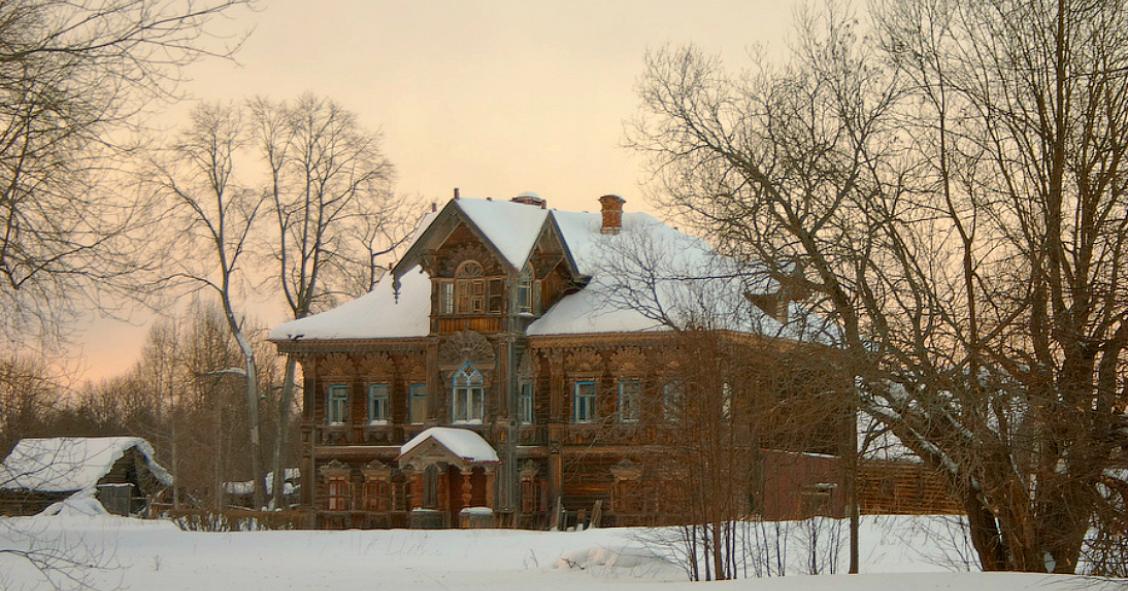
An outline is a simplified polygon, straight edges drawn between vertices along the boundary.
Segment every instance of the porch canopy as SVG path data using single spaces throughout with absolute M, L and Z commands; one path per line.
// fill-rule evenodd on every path
M 460 509 L 470 507 L 472 500 L 493 509 L 493 494 L 495 470 L 500 461 L 495 449 L 476 432 L 468 429 L 444 427 L 432 427 L 421 432 L 401 447 L 397 462 L 401 469 L 408 473 L 413 492 L 413 504 L 417 508 L 430 508 L 432 502 L 439 507 L 449 507 L 453 515 Z M 433 466 L 440 467 L 445 475 L 448 470 L 445 466 L 456 469 L 450 479 L 443 477 L 437 480 L 434 501 L 427 501 L 433 497 L 424 492 L 424 474 Z

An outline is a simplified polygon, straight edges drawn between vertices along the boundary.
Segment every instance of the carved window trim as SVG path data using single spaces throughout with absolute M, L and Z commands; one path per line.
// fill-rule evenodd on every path
M 451 399 L 451 423 L 456 424 L 482 424 L 485 419 L 485 402 L 484 375 L 470 363 L 466 362 L 451 377 L 452 394 Z

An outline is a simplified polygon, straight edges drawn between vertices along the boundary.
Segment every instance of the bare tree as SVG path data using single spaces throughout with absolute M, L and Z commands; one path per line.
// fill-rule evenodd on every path
M 756 264 L 777 281 L 789 277 L 823 314 L 839 323 L 847 368 L 857 379 L 859 408 L 877 418 L 925 461 L 943 471 L 966 508 L 972 539 L 984 569 L 1072 572 L 1098 496 L 1097 488 L 1120 445 L 1128 336 L 1128 296 L 1121 280 L 1128 233 L 1122 162 L 1128 125 L 1125 24 L 1128 11 L 1120 2 L 910 1 L 879 3 L 875 15 L 876 37 L 862 37 L 852 16 L 830 5 L 822 12 L 801 15 L 801 34 L 790 64 L 728 77 L 717 62 L 692 49 L 651 54 L 642 86 L 643 112 L 633 130 L 632 145 L 650 155 L 663 189 L 662 202 L 717 240 L 722 251 Z
M 405 206 L 390 190 L 393 167 L 382 153 L 380 134 L 364 130 L 354 114 L 333 101 L 308 94 L 291 103 L 258 98 L 251 102 L 256 146 L 269 167 L 270 179 L 267 192 L 277 230 L 269 246 L 277 262 L 277 277 L 293 318 L 301 318 L 331 305 L 359 277 L 368 277 L 377 254 L 372 247 L 394 248 L 407 234 L 401 230 Z M 293 395 L 297 360 L 291 356 L 287 361 L 279 407 L 279 436 L 274 440 L 272 506 L 280 504 L 285 467 L 281 464 Z
M 228 106 L 202 104 L 193 111 L 191 126 L 170 150 L 165 159 L 154 162 L 144 183 L 168 199 L 179 226 L 175 235 L 176 247 L 180 252 L 174 263 L 178 267 L 168 279 L 212 292 L 220 302 L 228 328 L 243 355 L 242 368 L 230 368 L 228 373 L 240 375 L 244 379 L 252 472 L 255 485 L 254 503 L 261 508 L 264 501 L 262 480 L 258 374 L 254 348 L 245 331 L 243 314 L 237 309 L 236 289 L 250 244 L 252 230 L 267 196 L 238 184 L 234 176 L 238 151 L 246 145 L 247 133 L 240 108 Z M 210 260 L 200 256 L 209 252 Z
M 247 4 L 250 0 L 82 0 L 75 2 L 31 0 L 0 4 L 0 160 L 0 309 L 0 332 L 6 340 L 28 342 L 37 336 L 53 342 L 64 336 L 62 320 L 73 317 L 79 305 L 106 304 L 103 295 L 136 296 L 141 284 L 134 276 L 153 267 L 138 233 L 150 220 L 145 202 L 120 193 L 115 162 L 131 148 L 124 138 L 138 126 L 143 108 L 154 100 L 174 99 L 181 68 L 205 56 L 231 57 L 242 37 L 224 42 L 210 33 L 213 20 Z

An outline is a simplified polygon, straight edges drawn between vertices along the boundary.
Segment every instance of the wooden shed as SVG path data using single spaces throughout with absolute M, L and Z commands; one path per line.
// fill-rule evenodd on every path
M 139 515 L 144 513 L 151 499 L 173 483 L 171 475 L 155 461 L 153 448 L 146 440 L 136 437 L 60 437 L 58 438 L 21 439 L 0 467 L 0 515 L 53 514 L 68 508 L 83 512 L 107 512 L 119 515 Z

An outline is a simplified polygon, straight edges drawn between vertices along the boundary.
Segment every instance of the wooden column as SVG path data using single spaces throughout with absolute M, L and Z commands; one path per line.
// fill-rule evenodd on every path
M 471 506 L 472 498 L 472 484 L 471 480 L 472 474 L 472 467 L 462 467 L 460 470 L 462 476 L 461 495 L 462 504 L 463 508 Z

